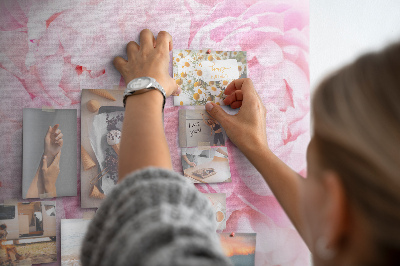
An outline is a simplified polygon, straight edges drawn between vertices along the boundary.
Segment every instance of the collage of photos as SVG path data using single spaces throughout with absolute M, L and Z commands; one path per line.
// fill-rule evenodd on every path
M 56 232 L 56 203 L 53 201 L 38 201 L 36 202 L 26 202 L 3 204 L 0 205 L 0 246 L 1 250 L 0 259 L 0 265 L 26 265 L 57 262 Z
M 224 51 L 202 50 L 182 50 L 178 49 L 173 51 L 173 74 L 177 84 L 181 86 L 182 92 L 178 96 L 174 96 L 174 106 L 200 105 L 204 105 L 208 102 L 214 102 L 221 105 L 224 105 L 223 101 L 225 97 L 224 92 L 228 84 L 235 79 L 247 77 L 247 60 L 245 51 Z
M 111 191 L 118 181 L 118 163 L 119 149 L 124 112 L 122 100 L 123 94 L 123 90 L 99 90 L 83 89 L 81 99 L 81 201 L 81 208 L 98 208 L 105 197 Z
M 50 198 L 77 195 L 77 127 L 77 113 L 76 109 L 39 109 L 23 108 L 23 168 L 22 191 L 22 198 Z

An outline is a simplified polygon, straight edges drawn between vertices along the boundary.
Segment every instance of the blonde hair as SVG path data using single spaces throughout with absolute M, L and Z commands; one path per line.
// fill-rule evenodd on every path
M 323 166 L 333 170 L 339 174 L 348 198 L 353 206 L 363 213 L 366 221 L 370 224 L 373 243 L 381 263 L 400 265 L 400 125 L 400 42 L 378 53 L 370 53 L 365 55 L 326 78 L 317 89 L 313 99 L 314 137 L 319 158 Z

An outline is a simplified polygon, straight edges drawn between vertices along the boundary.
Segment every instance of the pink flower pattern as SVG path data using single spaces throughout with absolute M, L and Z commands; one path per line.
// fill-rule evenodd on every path
M 284 161 L 296 171 L 305 177 L 306 173 L 305 151 L 309 141 L 309 72 L 308 68 L 309 24 L 308 1 L 280 0 L 267 1 L 245 0 L 235 0 L 123 1 L 84 0 L 62 1 L 39 1 L 5 0 L 0 2 L 0 133 L 2 137 L 0 144 L 1 200 L 12 198 L 21 199 L 22 153 L 22 108 L 41 108 L 48 105 L 57 108 L 80 108 L 80 91 L 84 88 L 100 88 L 109 89 L 116 85 L 124 85 L 119 73 L 112 66 L 113 56 L 124 55 L 126 42 L 133 40 L 138 41 L 138 35 L 142 28 L 148 28 L 155 33 L 164 29 L 173 35 L 174 47 L 184 49 L 247 50 L 248 73 L 267 108 L 267 132 L 271 149 Z M 225 232 L 257 232 L 256 265 L 309 265 L 309 252 L 270 190 L 260 175 L 244 156 L 232 143 L 227 142 L 233 183 L 195 185 L 203 193 L 227 193 L 227 227 Z M 172 106 L 172 99 L 168 99 L 165 111 L 165 128 L 175 170 L 181 171 L 177 132 L 179 107 Z M 57 198 L 58 225 L 61 218 L 81 218 L 85 210 L 80 208 L 79 197 Z M 80 177 L 78 177 L 78 196 L 80 193 Z M 80 144 L 80 131 L 77 136 Z

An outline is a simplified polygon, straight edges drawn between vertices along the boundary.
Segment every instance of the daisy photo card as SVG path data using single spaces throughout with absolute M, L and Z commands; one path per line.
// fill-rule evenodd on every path
M 236 79 L 247 77 L 247 67 L 246 52 L 242 51 L 223 51 L 201 50 L 174 50 L 173 55 L 173 71 L 175 80 L 181 87 L 182 91 L 178 96 L 174 96 L 174 106 L 185 105 L 205 105 L 209 100 L 223 106 L 224 94 L 224 90 L 230 82 Z

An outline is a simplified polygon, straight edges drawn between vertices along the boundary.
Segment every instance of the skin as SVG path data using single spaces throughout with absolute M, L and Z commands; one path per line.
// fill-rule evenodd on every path
M 188 164 L 189 165 L 192 167 L 195 167 L 196 165 L 196 163 L 192 162 L 188 159 L 186 155 L 182 155 L 182 157 Z
M 61 149 L 63 145 L 63 135 L 59 128 L 59 124 L 57 124 L 53 127 L 49 126 L 49 127 L 44 139 L 44 152 L 42 156 L 41 162 L 38 167 L 37 171 L 33 180 L 32 181 L 27 193 L 26 198 L 39 198 L 41 194 L 46 194 L 46 197 L 57 197 L 56 185 L 57 178 L 60 171 L 59 165 L 61 153 Z
M 229 138 L 243 153 L 261 174 L 312 253 L 315 265 L 351 265 L 366 261 L 372 261 L 374 254 L 371 243 L 370 228 L 365 222 L 364 217 L 354 208 L 347 197 L 339 175 L 333 170 L 324 168 L 318 160 L 318 154 L 314 140 L 311 140 L 307 153 L 308 176 L 305 180 L 283 162 L 269 149 L 266 132 L 266 110 L 250 79 L 241 79 L 231 82 L 225 91 L 226 97 L 224 103 L 235 109 L 241 107 L 237 115 L 229 115 L 219 106 L 214 103 L 207 103 L 206 109 L 210 115 L 220 122 Z M 321 249 L 329 249 L 333 255 L 328 258 L 322 255 L 316 246 L 322 238 L 325 245 Z
M 168 169 L 172 169 L 171 159 L 164 132 L 162 112 L 163 97 L 159 91 L 154 90 L 146 93 L 131 96 L 127 98 L 121 141 L 119 161 L 119 183 L 128 174 L 136 170 L 149 166 Z M 158 33 L 157 40 L 149 29 L 141 30 L 140 37 L 140 45 L 133 41 L 129 42 L 127 46 L 127 51 L 128 61 L 121 57 L 114 58 L 114 65 L 124 78 L 126 84 L 135 78 L 147 76 L 155 79 L 165 89 L 167 97 L 178 91 L 178 87 L 174 79 L 169 76 L 168 68 L 169 64 L 169 53 L 172 49 L 172 38 L 169 33 L 162 31 Z
M 292 222 L 314 255 L 315 265 L 347 265 L 360 263 L 373 257 L 368 227 L 346 196 L 339 175 L 332 170 L 321 167 L 317 161 L 318 155 L 312 140 L 308 152 L 308 178 L 304 179 L 286 165 L 269 149 L 266 132 L 266 110 L 250 79 L 238 79 L 229 84 L 225 91 L 226 97 L 224 103 L 234 109 L 240 107 L 240 111 L 235 115 L 229 115 L 219 106 L 214 103 L 207 103 L 206 111 L 224 128 L 229 138 L 243 153 L 262 175 Z M 123 180 L 126 175 L 136 170 L 149 166 L 172 169 L 170 156 L 164 133 L 161 113 L 163 98 L 157 90 L 142 94 L 130 96 L 127 101 L 121 141 L 121 152 L 119 160 L 119 181 Z M 150 31 L 146 29 L 140 33 L 140 46 L 134 42 L 128 43 L 127 48 L 128 61 L 118 56 L 114 61 L 114 65 L 124 77 L 126 84 L 135 78 L 146 76 L 154 77 L 164 88 L 168 96 L 177 91 L 176 82 L 168 75 L 169 53 L 172 48 L 172 38 L 167 32 L 160 32 L 156 40 Z M 316 248 L 317 240 L 324 238 L 324 249 L 332 250 L 333 256 L 328 259 L 320 255 Z

